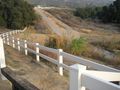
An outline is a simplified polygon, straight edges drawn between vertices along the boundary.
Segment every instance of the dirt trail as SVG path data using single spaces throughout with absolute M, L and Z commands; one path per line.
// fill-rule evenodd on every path
M 13 70 L 16 74 L 24 78 L 42 90 L 68 90 L 68 79 L 67 77 L 63 77 L 59 76 L 57 71 L 54 70 L 50 67 L 45 64 L 45 62 L 36 63 L 34 59 L 30 56 L 25 56 L 22 52 L 18 52 L 18 51 L 14 49 L 9 46 L 5 45 L 5 51 L 6 59 L 7 67 L 8 67 Z
M 59 20 L 49 13 L 41 9 L 37 8 L 35 8 L 36 13 L 42 16 L 42 18 L 51 29 L 53 32 L 60 36 L 64 36 L 68 38 L 72 38 L 75 37 L 73 38 L 80 37 L 80 33 L 76 31 L 75 31 L 70 27 Z

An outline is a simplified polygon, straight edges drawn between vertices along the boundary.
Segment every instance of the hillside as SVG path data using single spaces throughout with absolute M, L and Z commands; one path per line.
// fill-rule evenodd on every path
M 11 29 L 23 29 L 23 28 L 32 24 L 33 24 L 33 22 L 35 19 L 35 15 L 33 10 L 33 6 L 23 0 L 0 0 L 0 26 L 3 27 Z
M 84 7 L 89 5 L 90 6 L 102 6 L 107 5 L 113 2 L 115 0 L 26 0 L 29 2 L 36 5 L 40 4 L 42 6 L 53 6 L 64 7 L 68 6 L 66 7 Z

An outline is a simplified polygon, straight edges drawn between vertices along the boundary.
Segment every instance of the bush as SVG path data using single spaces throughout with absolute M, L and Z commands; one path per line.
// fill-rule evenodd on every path
M 82 18 L 82 19 L 91 18 L 97 18 L 98 11 L 99 12 L 102 10 L 101 7 L 87 7 L 85 8 L 77 8 L 75 12 L 74 13 L 75 16 L 78 16 Z
M 0 0 L 0 26 L 2 26 L 12 29 L 21 29 L 28 25 L 33 24 L 33 20 L 35 19 L 35 15 L 33 9 L 33 7 L 29 4 L 23 0 Z
M 117 0 L 113 2 L 114 3 L 108 6 L 104 6 L 103 9 L 103 11 L 102 11 L 100 16 L 98 17 L 104 22 L 109 22 L 116 23 L 120 23 L 120 0 Z
M 51 48 L 57 48 L 55 49 L 61 48 L 65 50 L 66 50 L 69 45 L 68 46 L 69 42 L 65 37 L 55 36 L 51 36 L 50 38 L 49 36 L 49 40 L 46 42 L 45 46 L 47 46 Z
M 76 55 L 80 55 L 80 53 L 81 53 L 87 49 L 86 46 L 87 46 L 87 42 L 84 38 L 80 38 L 78 39 L 74 39 L 71 43 L 70 45 L 71 53 Z

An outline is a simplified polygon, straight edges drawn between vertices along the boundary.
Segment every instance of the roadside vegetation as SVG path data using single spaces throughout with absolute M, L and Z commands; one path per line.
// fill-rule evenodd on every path
M 99 19 L 98 15 L 99 16 L 102 15 L 106 15 L 105 14 L 104 8 L 99 7 L 83 8 L 78 8 L 73 14 L 73 10 L 59 9 L 54 9 L 46 10 L 58 19 L 80 33 L 81 37 L 79 38 L 68 40 L 65 36 L 61 37 L 52 32 L 51 28 L 47 26 L 46 22 L 42 20 L 42 17 L 38 15 L 37 16 L 34 14 L 33 7 L 25 2 L 21 0 L 20 1 L 16 0 L 13 0 L 15 4 L 12 3 L 12 1 L 2 0 L 0 2 L 0 7 L 2 7 L 0 11 L 0 26 L 2 26 L 13 29 L 20 29 L 30 25 L 34 23 L 34 25 L 29 27 L 25 32 L 17 35 L 16 37 L 18 37 L 21 39 L 25 39 L 29 41 L 36 42 L 37 42 L 48 47 L 54 48 L 58 49 L 59 48 L 63 49 L 64 51 L 75 55 L 80 56 L 87 58 L 91 58 L 91 59 L 101 63 L 101 62 L 108 65 L 112 65 L 116 67 L 119 67 L 120 65 L 120 34 L 118 31 L 120 30 L 116 25 L 110 24 L 105 24 L 101 22 L 92 20 L 95 19 Z M 119 1 L 117 0 L 112 5 L 114 8 L 116 7 L 117 12 L 119 11 L 119 8 L 115 5 L 120 5 L 118 2 L 118 4 L 114 4 Z M 50 53 L 41 51 L 41 52 L 49 55 Z M 24 2 L 26 4 L 22 5 L 26 7 L 25 8 L 21 6 Z M 12 10 L 10 8 L 15 9 L 13 8 L 17 8 L 18 9 Z M 8 6 L 4 3 L 9 3 L 9 5 Z M 9 19 L 7 15 L 11 15 Z M 110 6 L 106 6 L 106 8 L 109 8 L 111 5 Z M 10 14 L 7 14 L 9 13 L 5 10 L 8 10 Z M 3 13 L 2 9 L 4 10 L 4 15 Z M 116 22 L 114 23 L 120 23 L 118 22 L 114 20 Z M 9 9 L 4 9 L 7 7 Z M 28 7 L 30 7 L 29 9 L 28 11 Z M 103 21 L 101 17 L 101 21 Z M 117 15 L 120 14 L 118 13 L 117 13 Z M 5 23 L 1 22 L 4 21 Z M 116 17 L 119 18 L 119 16 Z M 37 20 L 34 19 L 37 18 Z M 111 21 L 112 23 L 113 21 L 113 20 Z M 53 55 L 52 55 L 53 57 L 55 56 Z M 25 15 L 26 17 L 23 16 Z
M 80 18 L 73 15 L 72 14 L 73 11 L 61 10 L 50 10 L 48 11 L 52 14 L 57 18 L 67 24 L 73 28 L 77 29 L 81 35 L 81 37 L 80 38 L 68 40 L 67 38 L 63 36 L 63 37 L 58 36 L 55 34 L 48 31 L 51 31 L 49 27 L 47 27 L 45 22 L 40 18 L 39 19 L 33 27 L 28 28 L 28 30 L 16 36 L 23 39 L 26 39 L 33 42 L 37 42 L 48 47 L 58 49 L 62 49 L 66 52 L 89 59 L 95 61 L 99 63 L 103 63 L 109 65 L 115 66 L 115 67 L 119 68 L 120 62 L 120 53 L 119 49 L 120 43 L 119 45 L 120 39 L 120 34 L 116 31 L 114 31 L 118 28 L 114 26 L 110 24 L 110 25 L 103 24 L 90 22 L 82 19 L 78 19 Z M 56 55 L 53 54 L 49 52 L 43 51 L 40 52 L 43 53 L 47 55 L 56 59 Z M 67 15 L 70 14 L 69 16 Z
M 101 7 L 86 7 L 84 8 L 76 8 L 76 12 L 75 10 L 74 15 L 82 18 L 83 19 L 87 19 L 85 18 L 89 19 L 88 18 L 94 19 L 98 17 L 100 11 L 101 13 L 102 9 Z
M 46 45 L 49 47 L 51 47 L 50 44 L 51 45 L 54 41 L 54 46 L 53 44 L 52 48 L 61 48 L 66 52 L 79 56 L 86 58 L 90 58 L 89 59 L 99 63 L 103 63 L 107 65 L 111 65 L 119 69 L 120 67 L 120 39 L 120 35 L 119 31 L 120 29 L 118 25 L 119 24 L 114 23 L 114 25 L 112 22 L 108 23 L 104 23 L 99 21 L 98 15 L 100 15 L 100 12 L 103 12 L 103 8 L 101 7 L 93 7 L 89 8 L 85 8 L 79 9 L 81 8 L 75 9 L 79 11 L 78 13 L 74 12 L 74 10 L 59 10 L 55 9 L 45 10 L 54 16 L 58 19 L 65 23 L 71 27 L 75 30 L 79 32 L 82 38 L 77 39 L 73 39 L 72 41 L 65 40 L 62 36 L 62 39 L 64 40 L 60 40 L 54 37 L 54 40 L 47 43 L 50 43 Z M 80 12 L 80 15 L 82 11 L 83 12 L 81 17 L 79 17 L 74 14 L 78 14 L 78 16 Z M 57 44 L 61 42 L 62 41 L 61 46 L 63 47 L 57 47 Z M 107 7 L 109 7 L 108 5 Z M 81 47 L 82 45 L 82 49 Z M 102 19 L 101 20 L 102 22 Z
M 23 28 L 32 24 L 33 24 L 33 22 L 35 19 L 35 15 L 33 10 L 33 6 L 29 4 L 23 0 L 0 0 L 0 25 L 1 27 L 5 27 L 11 29 L 23 29 Z
M 58 39 L 58 36 L 53 36 L 55 37 L 49 37 L 49 40 L 50 41 L 46 42 L 45 46 L 58 49 L 61 48 L 66 52 L 79 56 L 83 56 L 82 57 L 94 59 L 94 60 L 92 61 L 97 60 L 97 62 L 103 62 L 103 63 L 108 65 L 112 65 L 116 67 L 118 67 L 120 64 L 120 56 L 119 49 L 120 43 L 119 45 L 119 40 L 114 42 L 112 41 L 104 40 L 103 42 L 101 41 L 98 42 L 98 41 L 92 43 L 91 41 L 91 43 L 86 39 L 84 38 L 86 37 L 77 38 L 79 39 L 74 39 L 71 41 L 67 40 L 64 38 L 59 37 Z M 110 50 L 112 51 L 109 51 Z M 112 54 L 113 53 L 115 54 Z
M 77 8 L 75 12 L 74 11 L 74 15 L 81 17 L 83 19 L 89 18 L 96 19 L 96 18 L 99 19 L 104 22 L 111 23 L 120 23 L 120 0 L 117 0 L 115 1 L 111 4 L 109 6 L 99 7 L 89 7 L 89 6 L 85 8 Z

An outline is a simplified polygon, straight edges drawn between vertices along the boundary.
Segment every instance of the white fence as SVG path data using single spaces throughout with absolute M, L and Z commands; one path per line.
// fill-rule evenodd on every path
M 22 30 L 17 30 L 15 31 L 14 31 L 6 33 L 0 35 L 2 38 L 4 43 L 13 47 L 14 48 L 19 49 L 17 50 L 21 51 L 21 49 L 25 49 L 24 50 L 25 55 L 28 55 L 28 52 L 30 52 L 36 55 L 36 61 L 39 62 L 40 62 L 40 57 L 41 57 L 50 62 L 53 63 L 58 66 L 58 71 L 61 76 L 63 76 L 63 73 L 64 69 L 69 71 L 70 81 L 70 86 L 69 90 L 86 90 L 84 89 L 93 90 L 120 90 L 120 86 L 111 82 L 120 82 L 120 70 L 115 69 L 107 66 L 96 63 L 86 59 L 69 54 L 65 52 L 61 49 L 56 49 L 50 48 L 43 46 L 38 43 L 33 43 L 29 42 L 26 40 L 20 40 L 18 37 L 17 39 L 13 37 L 12 38 L 12 34 L 15 34 L 23 32 Z M 39 52 L 41 49 L 43 50 L 57 54 L 57 60 L 50 57 Z M 66 60 L 71 61 L 72 61 L 79 63 L 71 66 L 64 64 L 63 60 L 65 60 L 62 58 L 66 58 Z M 35 47 L 35 50 L 28 47 L 28 45 L 31 45 Z M 6 60 L 1 58 L 0 59 L 0 63 L 2 66 L 2 61 Z M 87 70 L 87 67 L 90 67 L 94 69 L 95 70 Z M 0 45 L 2 45 L 2 42 L 0 42 Z M 3 46 L 0 46 L 0 48 L 3 48 Z M 4 53 L 3 51 L 2 53 Z M 4 64 L 5 66 L 5 63 Z

